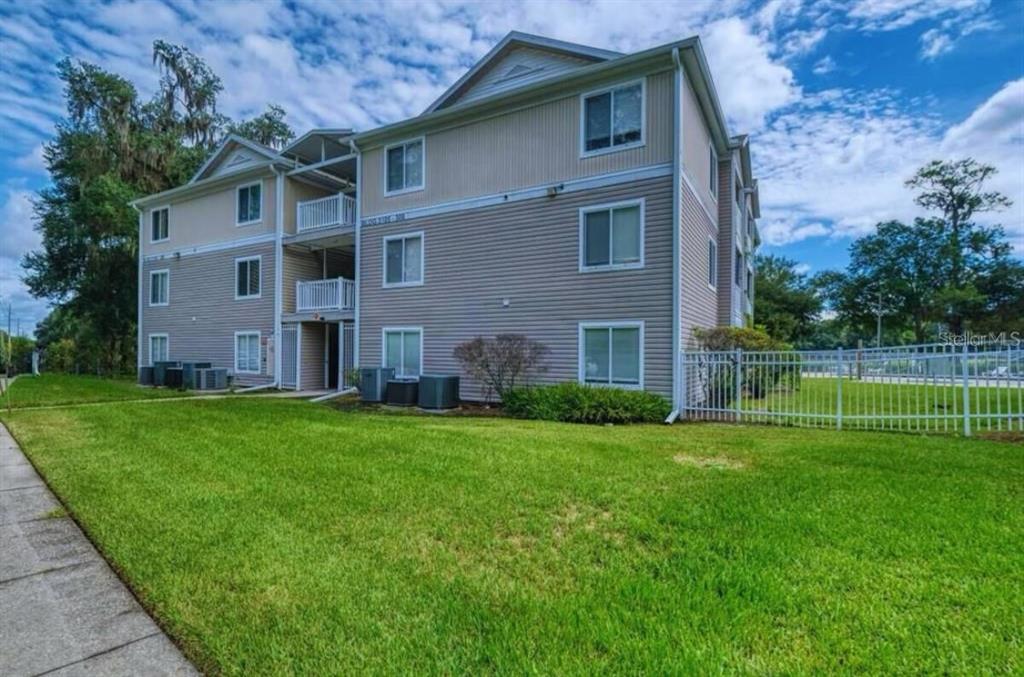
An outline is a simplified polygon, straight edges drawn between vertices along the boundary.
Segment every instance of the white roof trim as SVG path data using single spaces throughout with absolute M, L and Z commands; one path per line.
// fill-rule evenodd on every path
M 308 131 L 289 143 L 281 150 L 281 154 L 285 154 L 308 138 L 315 136 L 324 136 L 333 141 L 338 142 L 339 139 L 351 136 L 355 133 L 353 129 L 349 128 L 315 128 Z
M 621 53 L 563 41 L 536 35 L 512 31 L 474 65 L 425 110 L 423 114 L 435 111 L 442 106 L 457 93 L 461 90 L 464 85 L 501 55 L 510 44 L 515 43 L 551 51 L 573 54 L 600 61 L 604 61 L 624 56 Z
M 264 156 L 270 160 L 278 160 L 282 159 L 278 153 L 274 150 L 240 136 L 234 134 L 230 134 L 196 172 L 190 180 L 189 184 L 195 183 L 202 178 L 205 172 L 209 169 L 221 158 L 232 143 L 238 144 Z

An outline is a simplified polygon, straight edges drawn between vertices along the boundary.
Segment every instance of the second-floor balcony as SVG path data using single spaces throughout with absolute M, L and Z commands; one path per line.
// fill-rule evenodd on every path
M 306 233 L 317 230 L 341 226 L 351 226 L 355 224 L 356 210 L 355 198 L 340 194 L 309 201 L 301 201 L 297 203 L 297 233 Z
M 355 284 L 353 280 L 340 277 L 329 279 L 302 281 L 297 281 L 296 300 L 296 312 L 339 310 L 353 310 L 355 301 Z

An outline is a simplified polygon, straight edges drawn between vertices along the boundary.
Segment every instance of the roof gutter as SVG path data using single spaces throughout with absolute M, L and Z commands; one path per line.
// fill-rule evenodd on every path
M 664 422 L 670 425 L 679 417 L 682 405 L 681 382 L 683 367 L 680 354 L 681 331 L 681 180 L 683 147 L 682 140 L 682 97 L 685 81 L 684 67 L 680 58 L 679 47 L 674 47 L 671 52 L 674 65 L 673 130 L 672 145 L 673 151 L 672 172 L 673 180 L 672 193 L 673 197 L 672 214 L 672 347 L 672 410 Z

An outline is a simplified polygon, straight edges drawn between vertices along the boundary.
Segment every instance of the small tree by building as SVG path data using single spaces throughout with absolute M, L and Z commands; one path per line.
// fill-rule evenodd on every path
M 531 378 L 546 371 L 545 360 L 550 350 L 543 344 L 519 334 L 503 334 L 490 338 L 478 337 L 458 345 L 453 351 L 453 356 L 468 374 L 483 385 L 485 398 L 488 402 L 495 393 L 502 398 L 505 393 L 518 386 L 527 385 Z

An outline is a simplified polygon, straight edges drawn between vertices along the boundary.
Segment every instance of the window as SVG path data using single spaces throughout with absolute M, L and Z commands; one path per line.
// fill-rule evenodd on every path
M 256 374 L 260 373 L 260 334 L 257 330 L 252 332 L 235 332 L 235 372 L 240 373 L 247 373 Z
M 717 200 L 718 194 L 718 155 L 712 143 L 709 147 L 709 178 L 709 189 L 712 196 Z
M 167 306 L 169 303 L 169 270 L 159 270 L 150 272 L 150 306 Z
M 262 184 L 259 182 L 253 184 L 237 187 L 236 222 L 237 225 L 247 225 L 256 223 L 261 220 L 262 192 Z
M 582 155 L 596 154 L 641 145 L 644 141 L 644 81 L 638 81 L 583 95 L 581 105 L 581 117 Z
M 169 361 L 169 338 L 167 334 L 149 334 L 150 367 L 156 362 Z
M 753 280 L 754 274 L 753 269 L 748 267 L 747 270 L 746 284 L 745 288 L 748 298 L 752 297 L 753 287 Z
M 708 266 L 707 271 L 708 275 L 707 280 L 708 285 L 713 289 L 716 287 L 717 275 L 717 245 L 715 241 L 709 239 L 708 246 Z
M 735 253 L 735 285 L 742 287 L 743 285 L 744 261 L 741 252 L 738 248 Z
M 261 297 L 261 256 L 235 259 L 236 271 L 236 288 L 235 299 L 256 298 Z
M 640 201 L 580 209 L 580 271 L 626 268 L 638 268 L 643 266 L 644 203 Z
M 152 210 L 151 215 L 151 242 L 156 243 L 165 241 L 169 239 L 169 206 Z
M 383 287 L 389 287 L 414 286 L 423 284 L 424 250 L 422 232 L 384 237 L 384 276 Z
M 383 366 L 387 368 L 395 368 L 396 377 L 417 377 L 421 374 L 422 329 L 418 327 L 414 328 L 383 328 Z
M 613 322 L 611 323 L 581 323 L 579 333 L 579 378 L 582 383 L 638 388 L 642 387 L 643 358 L 643 322 Z
M 386 193 L 390 194 L 422 189 L 424 184 L 424 138 L 418 139 L 387 147 L 385 151 L 386 159 Z

